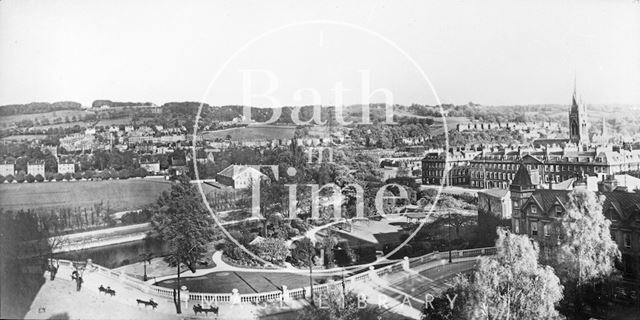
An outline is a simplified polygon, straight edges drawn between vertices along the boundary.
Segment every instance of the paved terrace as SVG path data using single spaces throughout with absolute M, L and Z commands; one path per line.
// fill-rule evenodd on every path
M 95 265 L 88 265 L 83 275 L 85 282 L 81 291 L 75 291 L 75 283 L 71 281 L 70 275 L 73 270 L 71 262 L 61 260 L 58 275 L 54 281 L 48 281 L 48 274 L 44 274 L 47 280 L 35 298 L 26 317 L 30 319 L 47 319 L 53 317 L 92 319 L 103 318 L 107 315 L 113 318 L 164 319 L 205 318 L 193 315 L 192 306 L 199 303 L 205 306 L 210 303 L 220 305 L 220 319 L 248 319 L 267 318 L 271 315 L 279 319 L 294 318 L 295 311 L 305 306 L 307 302 L 302 298 L 310 296 L 310 288 L 305 288 L 250 294 L 224 294 L 190 293 L 182 294 L 189 299 L 183 302 L 183 315 L 176 315 L 172 299 L 172 290 L 151 285 L 131 277 L 122 272 L 111 270 Z M 345 278 L 345 288 L 367 295 L 369 304 L 378 305 L 383 299 L 383 318 L 393 319 L 404 318 L 418 318 L 426 293 L 438 294 L 448 286 L 448 280 L 456 273 L 472 270 L 478 257 L 482 255 L 491 255 L 495 253 L 495 248 L 485 248 L 457 251 L 453 252 L 454 264 L 447 264 L 448 253 L 435 253 L 411 259 L 406 259 L 379 269 L 372 267 L 367 271 Z M 320 295 L 330 290 L 340 290 L 342 282 L 331 282 L 327 284 L 314 286 L 314 295 Z M 156 310 L 136 305 L 136 299 L 147 300 L 151 298 L 159 304 Z M 117 292 L 115 297 L 106 296 L 98 292 L 99 285 L 109 286 Z M 258 269 L 242 269 L 243 272 L 266 272 Z M 406 304 L 406 299 L 411 300 L 411 305 Z

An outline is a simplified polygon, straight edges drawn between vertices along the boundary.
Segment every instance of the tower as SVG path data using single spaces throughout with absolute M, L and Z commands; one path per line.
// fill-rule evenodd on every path
M 569 118 L 570 138 L 570 142 L 577 145 L 584 145 L 589 143 L 588 130 L 588 122 L 587 115 L 586 106 L 578 100 L 577 96 L 575 82 L 574 84 L 574 90 L 572 100 L 572 104 L 570 109 Z
M 526 224 L 526 217 L 522 208 L 525 203 L 532 195 L 535 190 L 535 186 L 532 182 L 530 173 L 525 164 L 520 163 L 518 170 L 509 188 L 510 190 L 510 196 L 512 204 L 512 229 L 516 234 L 527 233 Z

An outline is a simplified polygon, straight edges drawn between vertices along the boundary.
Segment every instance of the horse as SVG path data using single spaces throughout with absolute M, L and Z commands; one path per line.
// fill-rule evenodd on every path
M 198 313 L 205 313 L 205 316 L 208 315 L 208 312 L 211 312 L 217 316 L 218 315 L 219 307 L 217 306 L 212 306 L 208 308 L 204 308 L 200 305 L 198 304 L 193 307 L 194 312 L 197 316 Z
M 146 309 L 146 306 L 152 306 L 153 310 L 154 308 L 155 310 L 158 305 L 158 303 L 157 303 L 151 299 L 148 301 L 143 300 L 139 299 L 136 299 L 138 305 L 140 304 L 144 304 Z

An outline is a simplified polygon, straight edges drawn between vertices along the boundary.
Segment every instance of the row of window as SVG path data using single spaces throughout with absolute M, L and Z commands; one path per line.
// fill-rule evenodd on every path
M 507 180 L 511 180 L 515 177 L 515 173 L 494 172 L 486 172 L 486 177 L 489 179 Z M 477 179 L 484 179 L 485 177 L 485 173 L 483 172 L 476 172 L 474 173 L 476 174 L 472 173 L 472 177 L 474 177 Z
M 623 244 L 625 248 L 631 249 L 632 247 L 632 240 L 631 233 L 627 232 L 624 232 L 623 235 Z M 615 230 L 612 230 L 611 233 L 611 239 L 618 244 L 617 235 L 619 231 Z
M 530 235 L 533 237 L 537 237 L 539 234 L 539 225 L 542 224 L 542 234 L 545 237 L 551 237 L 551 224 L 546 222 L 532 221 L 530 223 Z M 626 249 L 632 249 L 632 234 L 629 232 L 622 232 L 622 243 Z M 520 234 L 520 223 L 518 219 L 514 219 L 514 231 L 516 234 Z M 611 230 L 611 239 L 615 242 L 619 244 L 617 237 L 619 231 L 615 230 Z M 558 229 L 556 227 L 555 233 L 559 236 L 560 234 Z
M 478 181 L 472 180 L 471 182 L 471 186 L 475 188 L 499 188 L 506 189 L 510 186 L 511 180 L 507 181 L 487 181 L 485 184 L 485 181 Z

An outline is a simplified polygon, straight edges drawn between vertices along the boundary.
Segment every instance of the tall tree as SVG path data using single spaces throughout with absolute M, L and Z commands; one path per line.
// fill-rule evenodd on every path
M 172 186 L 170 192 L 165 191 L 158 199 L 156 208 L 151 221 L 155 229 L 169 245 L 169 255 L 164 259 L 172 266 L 177 267 L 177 282 L 178 290 L 176 307 L 177 313 L 181 313 L 180 302 L 180 267 L 182 263 L 194 272 L 197 261 L 201 259 L 207 250 L 207 244 L 214 239 L 213 229 L 214 225 L 213 219 L 208 212 L 198 191 L 186 178 L 182 177 Z
M 464 319 L 553 319 L 561 317 L 554 306 L 562 299 L 562 287 L 558 278 L 551 267 L 540 265 L 538 261 L 539 248 L 537 244 L 524 235 L 511 234 L 506 231 L 499 230 L 496 245 L 498 251 L 496 257 L 484 258 L 480 261 L 479 267 L 468 282 L 462 284 L 465 304 L 463 308 Z
M 570 294 L 573 295 L 574 312 L 580 314 L 582 305 L 581 292 L 586 291 L 588 286 L 597 284 L 612 274 L 615 270 L 614 261 L 620 257 L 620 253 L 616 243 L 611 239 L 610 228 L 611 222 L 605 218 L 602 212 L 602 200 L 597 197 L 595 193 L 586 189 L 576 189 L 569 194 L 569 202 L 567 206 L 567 212 L 562 218 L 561 223 L 560 245 L 556 253 L 556 258 L 551 262 L 563 281 L 564 285 L 571 288 Z
M 332 291 L 331 289 L 325 294 L 321 294 L 315 297 L 315 303 L 308 305 L 298 312 L 297 320 L 366 320 L 378 318 L 378 309 L 374 307 L 370 304 L 366 304 L 359 300 L 359 296 L 352 292 L 344 292 L 335 286 Z

